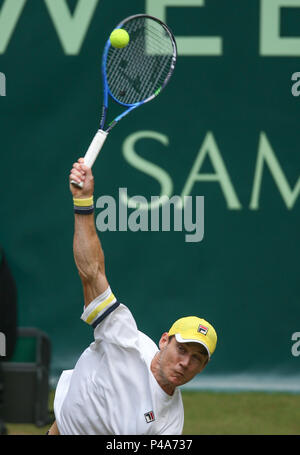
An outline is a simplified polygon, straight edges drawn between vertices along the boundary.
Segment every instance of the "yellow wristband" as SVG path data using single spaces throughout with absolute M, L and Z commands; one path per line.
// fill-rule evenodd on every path
M 93 205 L 94 204 L 93 195 L 92 197 L 83 199 L 77 198 L 73 198 L 74 205 L 78 207 L 88 207 Z

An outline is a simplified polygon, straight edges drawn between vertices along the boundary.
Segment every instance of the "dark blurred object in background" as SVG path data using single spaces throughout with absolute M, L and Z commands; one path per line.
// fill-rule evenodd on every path
M 7 361 L 12 357 L 15 348 L 17 335 L 17 291 L 16 284 L 6 259 L 3 248 L 0 247 L 0 332 L 5 336 L 5 356 L 3 356 L 3 352 L 1 350 L 0 361 L 0 435 L 6 434 L 6 429 L 3 417 L 3 377 L 1 361 Z

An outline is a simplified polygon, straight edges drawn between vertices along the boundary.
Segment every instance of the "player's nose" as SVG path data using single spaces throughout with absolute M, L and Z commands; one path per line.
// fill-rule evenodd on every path
M 181 357 L 179 364 L 182 366 L 180 367 L 187 368 L 188 368 L 190 361 L 190 357 L 187 355 L 185 355 L 182 359 Z

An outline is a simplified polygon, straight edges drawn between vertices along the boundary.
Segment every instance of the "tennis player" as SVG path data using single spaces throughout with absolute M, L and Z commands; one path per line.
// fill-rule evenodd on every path
M 195 316 L 184 317 L 176 321 L 168 332 L 163 333 L 159 342 L 159 347 L 147 336 L 138 330 L 133 316 L 127 306 L 121 303 L 111 288 L 106 277 L 104 255 L 95 227 L 93 198 L 94 180 L 91 169 L 84 165 L 84 161 L 81 157 L 73 166 L 70 175 L 70 180 L 84 183 L 82 189 L 70 184 L 70 189 L 73 196 L 75 217 L 75 225 L 73 247 L 75 262 L 82 282 L 84 298 L 84 309 L 81 319 L 94 328 L 94 340 L 82 354 L 73 369 L 64 371 L 58 382 L 54 402 L 55 421 L 47 434 L 76 435 L 176 435 L 182 433 L 184 418 L 183 404 L 179 387 L 192 379 L 205 368 L 216 347 L 217 337 L 215 330 L 208 322 Z

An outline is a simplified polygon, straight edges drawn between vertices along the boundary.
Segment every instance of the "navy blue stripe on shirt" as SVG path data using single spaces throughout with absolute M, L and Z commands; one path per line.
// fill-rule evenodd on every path
M 91 324 L 94 329 L 98 326 L 100 322 L 104 320 L 109 314 L 117 308 L 120 304 L 121 303 L 117 302 L 110 307 L 100 316 Z

